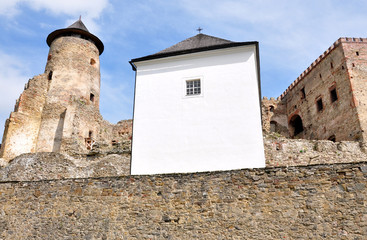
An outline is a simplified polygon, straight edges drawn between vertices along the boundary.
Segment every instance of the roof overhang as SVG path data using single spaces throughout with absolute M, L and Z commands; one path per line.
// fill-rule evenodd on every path
M 134 66 L 133 63 L 139 62 L 156 59 L 169 57 L 187 54 L 196 53 L 206 51 L 222 49 L 241 46 L 252 45 L 256 45 L 256 48 L 258 48 L 258 42 L 256 41 L 252 41 L 250 42 L 232 42 L 227 44 L 223 44 L 204 47 L 199 48 L 195 48 L 187 50 L 177 51 L 173 52 L 161 53 L 150 55 L 144 57 L 132 59 L 132 60 L 128 62 L 132 65 L 134 70 L 136 70 L 135 64 Z
M 65 36 L 65 34 L 79 34 L 91 40 L 95 44 L 99 51 L 99 55 L 101 55 L 104 50 L 104 46 L 102 42 L 99 38 L 92 34 L 88 32 L 81 29 L 75 28 L 66 28 L 62 29 L 56 30 L 49 34 L 46 40 L 46 41 L 49 47 L 53 41 L 57 38 L 63 36 Z

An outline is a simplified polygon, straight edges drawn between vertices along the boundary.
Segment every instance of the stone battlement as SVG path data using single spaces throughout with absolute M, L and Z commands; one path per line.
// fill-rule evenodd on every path
M 345 37 L 341 37 L 336 41 L 325 51 L 302 73 L 300 75 L 295 81 L 291 83 L 287 89 L 277 98 L 279 99 L 283 99 L 285 95 L 297 85 L 310 71 L 314 69 L 316 65 L 317 65 L 328 55 L 341 43 L 367 43 L 367 38 L 357 38 Z

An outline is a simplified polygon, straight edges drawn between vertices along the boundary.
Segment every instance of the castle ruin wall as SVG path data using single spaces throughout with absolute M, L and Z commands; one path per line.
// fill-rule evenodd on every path
M 45 101 L 48 84 L 46 74 L 41 74 L 29 80 L 25 87 L 25 89 L 17 101 L 14 110 L 5 123 L 5 129 L 0 151 L 0 157 L 9 160 L 25 152 L 31 153 L 36 151 L 36 145 L 41 121 L 41 117 Z

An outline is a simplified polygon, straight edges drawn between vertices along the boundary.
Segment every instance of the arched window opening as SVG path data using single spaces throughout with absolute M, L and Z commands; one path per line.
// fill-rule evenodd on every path
M 272 105 L 270 105 L 269 110 L 270 112 L 274 112 L 274 106 Z
M 298 115 L 294 115 L 291 119 L 289 123 L 289 124 L 291 127 L 293 131 L 293 136 L 295 136 L 302 132 L 303 132 L 304 129 L 301 117 Z
M 277 122 L 275 121 L 271 121 L 270 124 L 270 132 L 277 132 Z

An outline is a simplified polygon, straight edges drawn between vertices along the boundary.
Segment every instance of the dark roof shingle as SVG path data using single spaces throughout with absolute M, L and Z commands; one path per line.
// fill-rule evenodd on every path
M 197 35 L 182 41 L 170 47 L 158 52 L 154 54 L 139 58 L 132 59 L 130 62 L 131 63 L 161 58 L 180 55 L 193 53 L 205 51 L 218 49 L 225 48 L 234 47 L 246 45 L 257 44 L 257 42 L 235 42 L 215 37 L 204 34 L 197 34 Z
M 83 30 L 89 32 L 87 28 L 81 20 L 80 19 L 78 20 L 74 23 L 68 27 L 66 28 L 74 28 Z
M 200 48 L 204 48 L 206 47 L 220 45 L 224 44 L 233 43 L 232 41 L 227 40 L 207 35 L 203 34 L 197 34 L 197 35 L 182 41 L 176 44 L 157 53 L 155 54 L 168 53 L 189 50 Z

